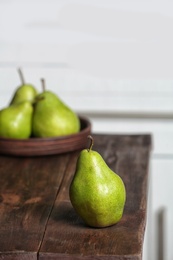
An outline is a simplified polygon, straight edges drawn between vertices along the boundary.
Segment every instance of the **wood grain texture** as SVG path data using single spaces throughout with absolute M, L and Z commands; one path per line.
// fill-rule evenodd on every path
M 54 203 L 56 196 L 61 184 L 67 161 L 69 160 L 69 155 L 62 156 L 50 156 L 47 161 L 45 157 L 33 158 L 19 158 L 3 156 L 0 157 L 0 259 L 12 259 L 37 259 L 37 254 L 42 241 L 46 225 Z
M 146 205 L 148 165 L 151 145 L 151 136 L 116 136 L 96 135 L 94 137 L 95 143 L 93 149 L 98 151 L 103 157 L 111 169 L 121 176 L 125 183 L 127 194 L 127 199 L 124 214 L 122 220 L 117 224 L 110 227 L 99 229 L 87 227 L 83 222 L 76 214 L 69 200 L 68 190 L 75 170 L 76 161 L 78 154 L 73 154 L 68 162 L 61 188 L 59 192 L 51 215 L 48 224 L 40 251 L 40 259 L 72 259 L 110 259 L 131 259 L 136 260 L 142 259 L 142 250 L 146 218 Z
M 69 259 L 88 259 L 117 260 L 129 259 L 137 260 L 142 259 L 142 250 L 146 218 L 146 204 L 148 167 L 151 144 L 151 135 L 98 135 L 93 135 L 94 139 L 94 145 L 93 150 L 97 150 L 103 157 L 111 169 L 115 171 L 124 179 L 127 192 L 127 199 L 124 214 L 122 219 L 118 224 L 111 227 L 99 229 L 87 227 L 83 222 L 76 214 L 69 200 L 69 188 L 75 169 L 79 151 L 58 155 L 35 157 L 20 157 L 0 156 L 0 259 Z

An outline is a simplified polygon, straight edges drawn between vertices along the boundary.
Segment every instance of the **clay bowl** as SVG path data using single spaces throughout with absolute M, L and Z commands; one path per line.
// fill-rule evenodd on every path
M 61 137 L 43 138 L 35 138 L 35 137 L 27 139 L 20 139 L 4 138 L 0 137 L 0 154 L 18 156 L 39 156 L 56 154 L 60 154 L 77 150 L 80 150 L 86 148 L 87 142 L 87 137 L 91 132 L 91 125 L 90 121 L 86 118 L 82 117 L 79 116 L 81 125 L 81 128 L 79 133 Z

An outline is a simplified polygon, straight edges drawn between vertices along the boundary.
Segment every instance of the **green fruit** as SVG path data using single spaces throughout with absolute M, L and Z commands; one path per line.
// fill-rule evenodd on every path
M 37 137 L 48 137 L 63 136 L 72 134 L 76 133 L 80 131 L 80 122 L 78 116 L 65 104 L 61 101 L 57 95 L 50 91 L 45 91 L 37 96 L 36 99 L 34 107 L 33 122 L 33 135 Z
M 124 184 L 121 178 L 109 168 L 99 153 L 95 151 L 92 151 L 90 146 L 90 149 L 86 149 L 82 150 L 77 161 L 76 171 L 70 186 L 69 193 L 70 199 L 73 206 L 76 211 L 86 224 L 92 227 L 103 227 L 110 226 L 117 223 L 122 218 L 126 197 L 126 192 Z M 92 137 L 90 135 L 89 138 L 93 141 Z
M 18 104 L 14 104 L 9 106 L 5 108 L 0 111 L 0 135 L 1 137 L 12 138 L 23 138 L 21 139 L 29 138 L 31 134 L 32 126 L 32 120 L 33 108 L 32 104 L 28 101 L 25 101 Z
M 22 83 L 23 84 L 16 89 L 12 99 L 10 103 L 10 105 L 19 103 L 24 101 L 28 101 L 33 102 L 35 98 L 36 94 L 37 96 L 37 91 L 34 86 L 30 84 L 26 84 L 24 80 L 24 78 L 21 70 L 19 68 L 19 73 Z

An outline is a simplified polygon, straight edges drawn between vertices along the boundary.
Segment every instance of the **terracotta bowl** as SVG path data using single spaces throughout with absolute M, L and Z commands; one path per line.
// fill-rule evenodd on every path
M 91 132 L 91 125 L 90 121 L 86 118 L 82 117 L 80 117 L 81 129 L 79 133 L 61 137 L 43 138 L 35 138 L 35 137 L 27 139 L 20 139 L 4 138 L 0 137 L 0 154 L 18 156 L 41 156 L 46 155 L 59 154 L 69 152 L 86 148 L 87 142 L 87 137 Z

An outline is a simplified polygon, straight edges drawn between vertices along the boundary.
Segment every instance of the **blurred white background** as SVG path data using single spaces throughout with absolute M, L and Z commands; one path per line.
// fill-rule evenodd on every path
M 144 248 L 144 260 L 173 260 L 173 254 L 172 242 L 173 218 L 172 193 L 173 171 L 173 62 L 173 2 L 165 0 L 159 1 L 92 0 L 6 0 L 0 0 L 0 108 L 7 105 L 15 88 L 20 84 L 17 68 L 22 67 L 26 81 L 32 83 L 41 90 L 40 78 L 45 77 L 47 88 L 55 92 L 77 112 L 90 118 L 93 126 L 93 132 L 112 133 L 151 133 L 153 137 L 153 148 L 151 157 L 150 170 L 149 203 L 147 225 Z M 159 254 L 158 241 L 159 227 L 157 223 L 159 212 L 164 209 L 164 233 L 163 256 Z

